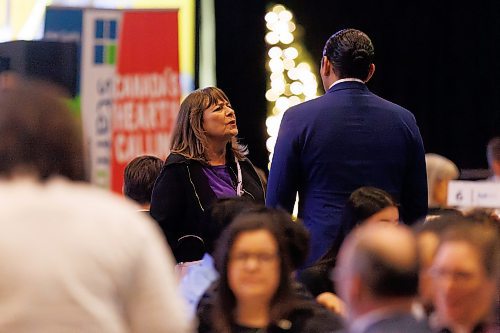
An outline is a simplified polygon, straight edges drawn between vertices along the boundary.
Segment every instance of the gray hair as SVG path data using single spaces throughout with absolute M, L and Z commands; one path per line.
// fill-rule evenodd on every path
M 429 207 L 435 206 L 433 195 L 435 187 L 438 181 L 445 180 L 453 180 L 459 178 L 459 170 L 455 163 L 448 159 L 443 156 L 437 154 L 431 153 L 425 154 L 427 176 L 428 192 L 428 203 Z

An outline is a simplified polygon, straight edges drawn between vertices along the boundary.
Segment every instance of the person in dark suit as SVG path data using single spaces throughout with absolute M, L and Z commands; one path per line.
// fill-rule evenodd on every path
M 427 185 L 423 142 L 414 117 L 409 111 L 370 92 L 366 85 L 375 71 L 373 45 L 368 36 L 359 30 L 347 29 L 335 33 L 325 44 L 320 71 L 326 94 L 320 97 L 292 107 L 284 114 L 275 148 L 269 177 L 266 203 L 270 206 L 280 206 L 292 212 L 297 191 L 299 195 L 299 216 L 310 231 L 313 245 L 308 263 L 312 263 L 324 254 L 331 245 L 340 228 L 341 211 L 349 195 L 356 189 L 362 186 L 378 187 L 390 193 L 401 205 L 402 220 L 408 225 L 427 214 Z
M 394 332 L 417 333 L 432 332 L 425 321 L 418 321 L 412 313 L 412 305 L 418 290 L 418 275 L 419 269 L 417 245 L 416 239 L 409 227 L 402 225 L 393 225 L 386 223 L 368 223 L 357 228 L 347 237 L 340 250 L 337 265 L 334 271 L 334 279 L 340 296 L 347 305 L 349 333 L 389 333 Z

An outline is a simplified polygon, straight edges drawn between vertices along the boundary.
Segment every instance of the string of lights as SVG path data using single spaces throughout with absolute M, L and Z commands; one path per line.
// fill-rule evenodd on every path
M 277 4 L 270 7 L 265 16 L 267 30 L 265 41 L 268 46 L 267 53 L 268 59 L 266 68 L 268 73 L 267 90 L 265 96 L 268 102 L 268 108 L 266 126 L 269 137 L 266 142 L 266 146 L 269 153 L 269 161 L 271 161 L 279 129 L 280 123 L 284 113 L 289 108 L 304 101 L 317 97 L 318 84 L 316 76 L 311 70 L 310 57 L 300 39 L 299 28 L 294 21 L 293 14 L 283 5 Z

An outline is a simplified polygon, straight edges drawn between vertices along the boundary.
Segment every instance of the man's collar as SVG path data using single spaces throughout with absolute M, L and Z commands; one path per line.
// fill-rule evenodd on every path
M 328 89 L 329 90 L 335 85 L 339 83 L 346 82 L 359 82 L 364 84 L 365 82 L 359 79 L 355 78 L 343 78 L 345 79 L 340 79 L 334 82 Z

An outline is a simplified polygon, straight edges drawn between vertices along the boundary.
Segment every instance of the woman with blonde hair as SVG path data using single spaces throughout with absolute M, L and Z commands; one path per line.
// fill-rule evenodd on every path
M 171 153 L 167 158 L 153 189 L 150 212 L 153 218 L 159 223 L 178 262 L 186 262 L 200 260 L 205 252 L 201 235 L 201 223 L 205 210 L 218 198 L 246 196 L 260 203 L 264 203 L 264 189 L 258 175 L 249 159 L 245 157 L 247 151 L 245 147 L 239 144 L 237 138 L 238 130 L 234 111 L 225 93 L 217 87 L 208 87 L 191 92 L 181 104 L 171 144 Z

